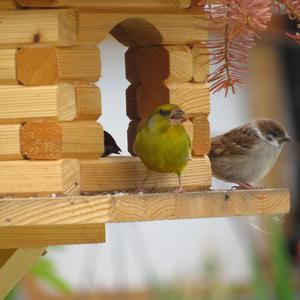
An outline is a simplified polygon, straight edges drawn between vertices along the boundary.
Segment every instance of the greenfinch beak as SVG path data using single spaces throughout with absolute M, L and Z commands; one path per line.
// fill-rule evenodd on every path
M 185 115 L 184 111 L 178 108 L 174 109 L 173 109 L 171 113 L 170 118 L 173 123 L 181 123 L 185 121 L 186 119 L 185 120 Z

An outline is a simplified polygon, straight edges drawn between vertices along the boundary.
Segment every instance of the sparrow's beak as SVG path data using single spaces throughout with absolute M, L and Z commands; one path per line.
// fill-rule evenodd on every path
M 280 141 L 281 142 L 292 142 L 293 141 L 291 137 L 289 136 L 285 136 L 281 138 Z
M 174 123 L 180 123 L 185 121 L 185 115 L 184 111 L 178 108 L 174 109 L 173 109 L 171 113 L 170 118 Z

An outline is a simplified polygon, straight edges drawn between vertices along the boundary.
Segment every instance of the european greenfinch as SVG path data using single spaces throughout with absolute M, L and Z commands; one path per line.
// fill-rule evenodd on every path
M 144 124 L 138 130 L 134 143 L 134 150 L 138 155 L 147 168 L 148 171 L 146 176 L 140 189 L 142 191 L 144 183 L 146 182 L 150 170 L 162 173 L 173 173 L 177 174 L 179 182 L 179 187 L 177 192 L 183 192 L 181 175 L 191 155 L 191 141 L 182 123 L 185 121 L 185 112 L 176 105 L 170 104 L 165 104 L 156 108 Z

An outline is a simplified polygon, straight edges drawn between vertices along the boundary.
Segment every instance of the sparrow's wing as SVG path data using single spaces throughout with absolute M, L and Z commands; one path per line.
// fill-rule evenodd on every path
M 209 154 L 210 158 L 215 158 L 222 155 L 241 155 L 247 153 L 247 151 L 258 143 L 259 139 L 257 133 L 252 126 L 251 123 L 249 123 L 231 130 L 222 135 L 217 136 L 211 139 L 211 149 Z

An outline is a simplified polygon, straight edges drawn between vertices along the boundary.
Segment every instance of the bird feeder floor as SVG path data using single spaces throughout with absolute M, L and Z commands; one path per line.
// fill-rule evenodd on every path
M 290 195 L 288 189 L 255 189 L 251 190 L 215 190 L 194 192 L 176 193 L 172 192 L 166 193 L 135 194 L 131 193 L 102 194 L 74 196 L 27 198 L 6 198 L 0 199 L 0 232 L 5 228 L 14 227 L 25 228 L 29 226 L 69 226 L 88 225 L 109 223 L 184 219 L 199 218 L 243 216 L 288 214 L 290 207 Z
M 12 288 L 44 252 L 47 246 L 61 244 L 75 244 L 105 242 L 105 223 L 185 219 L 200 218 L 260 215 L 266 216 L 270 215 L 287 214 L 290 209 L 290 197 L 288 189 L 256 189 L 254 190 L 222 190 L 180 193 L 130 194 L 123 193 L 57 197 L 25 198 L 0 198 L 0 276 L 2 284 L 0 288 L 0 296 L 2 300 Z

